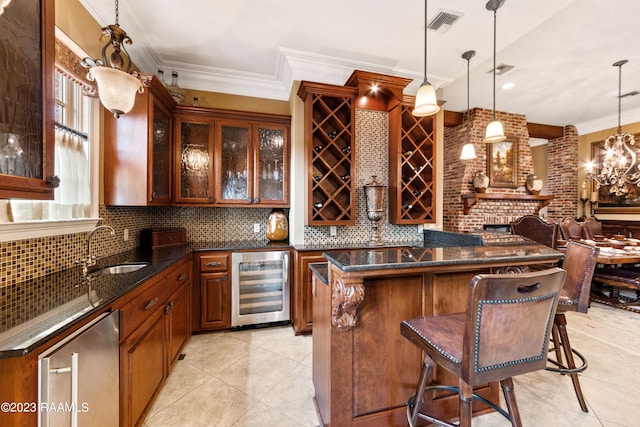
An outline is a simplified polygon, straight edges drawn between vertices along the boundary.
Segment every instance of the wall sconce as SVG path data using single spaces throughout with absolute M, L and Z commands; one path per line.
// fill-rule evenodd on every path
M 152 76 L 135 71 L 131 72 L 131 60 L 123 44 L 131 44 L 132 40 L 119 25 L 119 19 L 118 0 L 115 0 L 115 24 L 102 28 L 101 42 L 107 41 L 102 50 L 102 59 L 84 58 L 81 62 L 82 67 L 89 68 L 88 79 L 97 83 L 100 100 L 104 107 L 113 113 L 116 118 L 128 112 L 133 108 L 136 94 L 144 92 L 144 87 L 149 85 Z M 110 45 L 113 51 L 107 57 L 107 50 Z

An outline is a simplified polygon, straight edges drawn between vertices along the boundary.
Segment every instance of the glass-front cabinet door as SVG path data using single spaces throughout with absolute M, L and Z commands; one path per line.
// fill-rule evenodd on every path
M 287 134 L 286 127 L 280 127 L 265 125 L 256 125 L 256 151 L 255 198 L 254 202 L 259 203 L 273 205 L 281 203 L 285 204 L 288 199 L 288 171 L 289 169 L 287 151 L 288 152 Z
M 172 138 L 171 115 L 169 111 L 157 102 L 153 102 L 151 128 L 149 136 L 150 140 L 152 165 L 150 188 L 150 203 L 160 203 L 165 204 L 171 202 L 171 140 Z
M 251 178 L 253 173 L 253 159 L 251 147 L 252 130 L 250 124 L 243 122 L 217 122 L 217 150 L 220 154 L 216 187 L 217 202 L 227 204 L 245 204 L 253 202 L 253 182 Z
M 213 185 L 214 169 L 214 122 L 210 119 L 194 116 L 178 116 L 175 121 L 176 133 L 176 163 L 178 181 L 176 195 L 176 203 L 214 203 Z

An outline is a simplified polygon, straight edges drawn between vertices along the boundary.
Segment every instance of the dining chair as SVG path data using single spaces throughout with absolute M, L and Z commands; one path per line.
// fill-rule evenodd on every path
M 565 217 L 561 222 L 559 226 L 564 239 L 568 241 L 573 238 L 581 238 L 582 234 L 581 224 L 571 217 Z
M 416 392 L 407 402 L 407 418 L 410 426 L 414 427 L 419 419 L 448 426 L 454 425 L 438 419 L 421 411 L 425 390 L 443 389 L 451 391 L 452 387 L 440 385 L 427 386 L 435 364 L 458 377 L 459 425 L 465 427 L 471 426 L 473 398 L 480 400 L 510 420 L 512 426 L 521 426 L 512 377 L 521 374 L 544 369 L 547 363 L 550 334 L 561 290 L 567 273 L 557 266 L 547 270 L 508 274 L 479 274 L 472 278 L 468 293 L 465 312 L 460 313 L 420 317 L 402 321 L 400 327 L 402 335 L 422 350 L 425 355 Z M 507 406 L 506 412 L 495 403 L 482 398 L 473 393 L 474 386 L 499 380 Z
M 567 323 L 565 312 L 571 312 L 588 313 L 591 285 L 600 248 L 574 241 L 569 241 L 561 264 L 567 275 L 560 297 L 558 307 L 554 319 L 552 333 L 553 346 L 550 350 L 549 365 L 547 370 L 570 376 L 573 384 L 574 389 L 582 411 L 589 412 L 580 385 L 578 374 L 584 371 L 588 366 L 586 358 L 571 346 L 566 327 Z M 576 366 L 574 355 L 581 361 L 581 366 Z
M 594 239 L 594 235 L 602 235 L 602 223 L 597 220 L 593 217 L 587 217 L 581 224 L 581 234 L 583 238 L 588 239 Z
M 556 223 L 550 223 L 536 215 L 525 215 L 512 221 L 510 225 L 512 234 L 520 235 L 555 249 L 557 246 L 558 227 Z

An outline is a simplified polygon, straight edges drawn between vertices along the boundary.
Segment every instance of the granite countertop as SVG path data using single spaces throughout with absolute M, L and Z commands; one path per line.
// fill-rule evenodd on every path
M 117 264 L 145 262 L 149 264 L 136 271 L 123 274 L 107 275 L 91 275 L 88 282 L 83 282 L 80 267 L 76 267 L 3 289 L 2 300 L 7 303 L 8 311 L 4 313 L 0 329 L 0 358 L 20 356 L 26 354 L 94 314 L 108 309 L 111 304 L 119 298 L 184 257 L 190 255 L 190 249 L 185 245 L 179 247 L 165 248 L 152 251 L 134 250 L 102 258 L 92 270 Z
M 346 272 L 369 271 L 373 270 L 447 266 L 479 264 L 507 262 L 512 263 L 516 262 L 547 261 L 553 262 L 559 260 L 564 254 L 549 247 L 529 241 L 523 242 L 519 241 L 510 245 L 505 244 L 489 246 L 458 246 L 430 247 L 386 248 L 328 252 L 323 255 L 329 262 Z
M 324 284 L 328 284 L 328 264 L 325 262 L 320 262 L 314 263 L 307 264 L 315 276 L 319 278 Z

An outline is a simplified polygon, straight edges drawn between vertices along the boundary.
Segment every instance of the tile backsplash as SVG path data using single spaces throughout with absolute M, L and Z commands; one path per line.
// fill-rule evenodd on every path
M 92 252 L 98 258 L 123 252 L 140 246 L 140 232 L 146 228 L 186 227 L 187 239 L 191 242 L 213 242 L 231 240 L 260 240 L 264 238 L 267 218 L 272 209 L 236 208 L 232 209 L 196 207 L 117 207 L 100 205 L 99 215 L 102 219 L 101 224 L 111 225 L 117 233 L 114 237 L 105 231 L 98 231 L 92 238 Z M 85 255 L 88 232 L 13 241 L 0 243 L 0 288 L 35 279 L 75 266 L 77 261 Z M 255 223 L 260 223 L 261 231 L 258 235 L 252 231 Z M 128 230 L 128 240 L 124 240 L 124 229 Z

